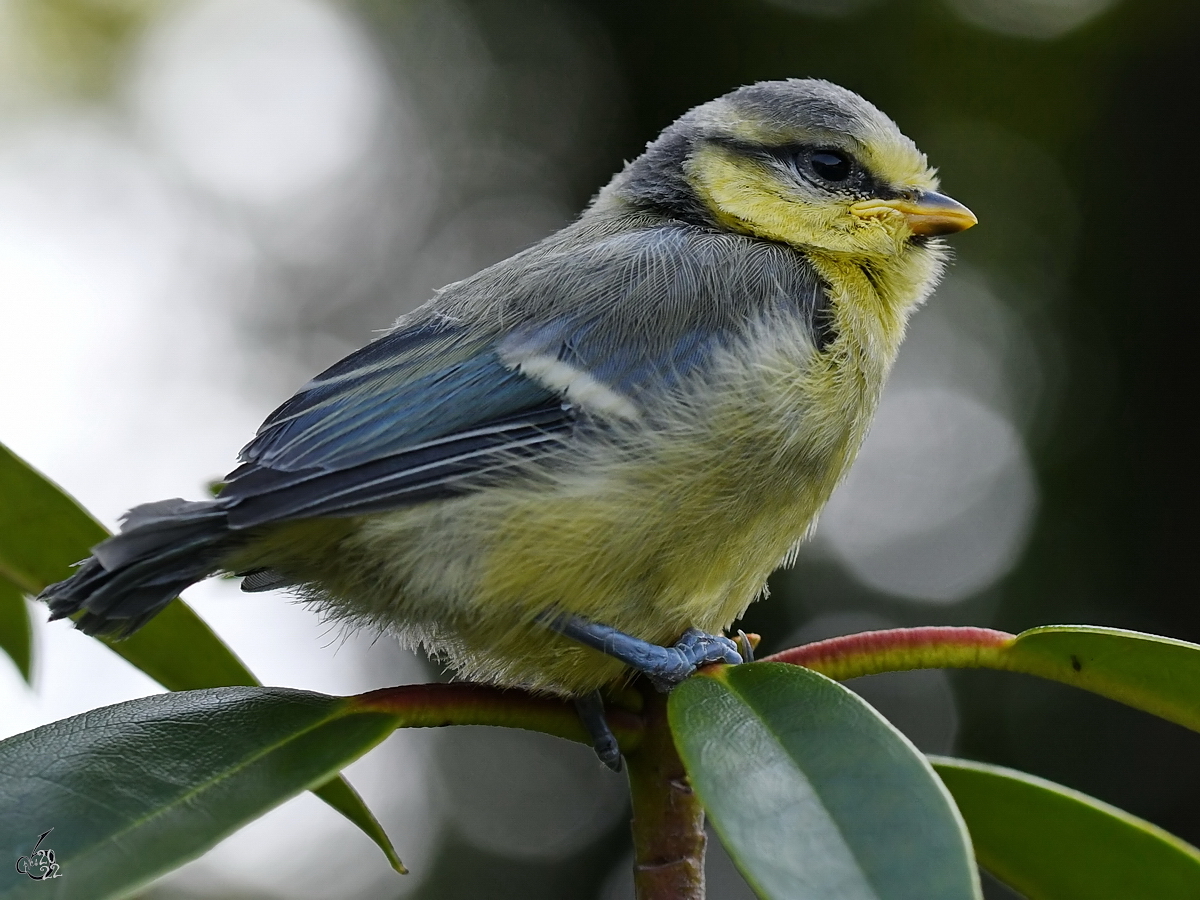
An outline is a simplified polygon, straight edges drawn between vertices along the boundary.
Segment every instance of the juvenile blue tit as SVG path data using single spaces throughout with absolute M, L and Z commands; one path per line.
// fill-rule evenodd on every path
M 968 228 L 977 220 L 964 206 L 941 194 L 927 159 L 891 120 L 856 94 L 824 81 L 792 79 L 746 86 L 684 114 L 611 180 L 576 221 L 523 252 L 443 289 L 382 336 L 314 378 L 267 419 L 215 500 L 164 500 L 136 507 L 70 578 L 43 592 L 55 619 L 73 615 L 84 632 L 132 633 L 192 583 L 217 573 L 238 574 L 246 592 L 288 587 L 332 618 L 388 631 L 438 657 L 469 678 L 580 697 L 640 670 L 667 687 L 707 661 L 741 661 L 735 644 L 721 634 L 764 589 L 768 574 L 791 557 L 858 452 L 910 317 L 936 283 L 947 255 L 940 236 Z

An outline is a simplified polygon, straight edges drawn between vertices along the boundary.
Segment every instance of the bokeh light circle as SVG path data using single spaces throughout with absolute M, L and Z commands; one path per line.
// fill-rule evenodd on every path
M 1019 556 L 1035 511 L 1037 494 L 1033 474 L 1020 434 L 1005 417 L 966 394 L 945 386 L 909 387 L 885 395 L 873 427 L 854 468 L 825 511 L 818 532 L 857 579 L 879 590 L 917 600 L 952 603 L 983 590 L 1007 573 Z
M 350 169 L 368 149 L 382 113 L 385 94 L 382 72 L 369 46 L 351 19 L 333 6 L 313 0 L 193 0 L 163 19 L 147 38 L 134 85 L 134 104 L 149 134 L 202 186 L 231 200 L 259 205 L 279 203 L 324 185 Z
M 947 4 L 964 20 L 978 27 L 1003 34 L 1036 39 L 1052 39 L 1061 37 L 1093 20 L 1116 4 L 1117 0 L 947 0 Z

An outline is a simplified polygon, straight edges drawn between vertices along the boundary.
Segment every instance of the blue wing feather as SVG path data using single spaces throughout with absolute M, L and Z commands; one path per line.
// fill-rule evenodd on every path
M 503 364 L 491 346 L 493 336 L 425 324 L 391 333 L 356 352 L 316 378 L 268 418 L 253 441 L 242 451 L 243 464 L 228 476 L 221 496 L 231 527 L 240 528 L 304 517 L 355 515 L 460 492 L 484 474 L 564 438 L 574 419 L 574 411 L 563 405 L 556 395 Z
M 233 476 L 221 497 L 234 501 L 227 514 L 230 527 L 246 528 L 272 521 L 314 517 L 360 515 L 463 492 L 479 485 L 489 472 L 510 466 L 514 462 L 567 439 L 574 423 L 574 411 L 555 399 L 484 427 L 439 438 L 390 455 L 341 469 L 309 469 L 283 473 L 254 465 Z
M 462 429 L 467 429 L 547 401 L 553 394 L 502 364 L 494 352 L 486 352 L 414 380 L 403 380 L 402 373 L 392 373 L 336 395 L 289 420 L 265 447 L 248 458 L 284 470 L 315 467 L 338 468 L 353 466 Z
M 490 347 L 492 335 L 422 325 L 390 333 L 346 358 L 316 378 L 268 418 L 253 441 L 242 451 L 241 460 L 283 470 L 352 466 L 458 430 L 544 402 L 550 394 L 502 364 Z

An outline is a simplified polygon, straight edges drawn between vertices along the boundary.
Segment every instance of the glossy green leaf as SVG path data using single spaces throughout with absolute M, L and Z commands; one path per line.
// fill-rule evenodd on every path
M 91 548 L 109 533 L 70 496 L 0 444 L 0 580 L 7 580 L 26 593 L 36 594 L 49 584 L 69 576 L 72 564 L 88 556 Z M 170 690 L 179 691 L 235 685 L 256 686 L 259 682 L 246 666 L 188 605 L 177 598 L 138 632 L 125 640 L 99 639 L 113 651 Z M 395 851 L 375 817 L 344 778 L 338 777 L 313 791 L 358 826 L 380 847 L 395 868 L 403 869 Z
M 980 864 L 1031 900 L 1131 900 L 1138 897 L 1159 900 L 1194 900 L 1200 896 L 1200 850 L 1147 822 L 1076 791 L 1011 769 L 954 759 L 933 758 L 933 765 L 951 792 L 968 825 Z
M 1084 626 L 1047 626 L 1023 632 L 998 655 L 1003 667 L 1060 681 L 1106 696 L 1200 732 L 1200 646 L 1169 638 L 1118 629 Z
M 121 640 L 104 637 L 98 639 L 110 649 L 170 690 L 192 690 L 233 685 L 256 686 L 260 682 L 234 653 L 184 601 L 176 599 L 134 634 Z
M 92 711 L 0 741 L 0 853 L 14 861 L 30 852 L 39 834 L 54 827 L 47 844 L 55 853 L 62 876 L 46 884 L 10 872 L 0 880 L 1 900 L 121 897 L 203 852 L 233 831 L 303 790 L 324 781 L 389 735 L 397 725 L 394 716 L 356 708 L 351 700 L 275 688 L 231 687 L 156 695 Z
M 17 586 L 0 578 L 0 649 L 8 655 L 27 682 L 31 681 L 32 655 L 32 629 L 23 593 Z
M 724 843 L 746 879 L 761 897 L 782 900 L 974 900 L 982 895 L 965 828 L 944 786 L 908 740 L 852 691 L 810 670 L 776 662 L 714 668 L 684 682 L 672 692 L 669 703 L 670 726 L 691 780 Z

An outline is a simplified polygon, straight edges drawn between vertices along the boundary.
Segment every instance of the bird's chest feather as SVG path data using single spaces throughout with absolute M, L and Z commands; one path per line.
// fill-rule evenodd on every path
M 775 314 L 753 323 L 736 342 L 718 352 L 705 371 L 648 411 L 645 419 L 615 429 L 613 442 L 597 442 L 561 469 L 554 491 L 513 496 L 504 527 L 495 528 L 486 581 L 501 593 L 532 601 L 571 598 L 585 611 L 619 627 L 641 626 L 661 608 L 663 637 L 682 620 L 713 629 L 725 626 L 757 595 L 769 574 L 810 527 L 857 449 L 875 402 L 886 365 L 847 346 L 854 341 L 842 334 L 823 352 L 816 352 L 810 326 L 801 317 Z
M 682 403 L 674 403 L 675 427 L 666 429 L 667 437 L 692 434 L 694 440 L 681 440 L 681 450 L 696 455 L 688 463 L 678 460 L 681 470 L 708 474 L 725 488 L 724 501 L 729 507 L 746 506 L 761 510 L 784 526 L 814 517 L 853 460 L 868 429 L 903 336 L 907 317 L 930 287 L 937 268 L 915 262 L 898 271 L 874 271 L 859 264 L 816 258 L 813 262 L 828 285 L 834 337 L 818 350 L 811 326 L 805 319 L 782 312 L 768 314 L 747 328 L 739 343 L 714 359 L 711 371 Z
M 680 486 L 680 508 L 692 522 L 721 524 L 695 530 L 691 563 L 700 577 L 718 581 L 720 573 L 753 572 L 756 579 L 764 579 L 798 541 L 808 535 L 825 503 L 852 463 L 867 432 L 902 339 L 907 318 L 935 282 L 941 261 L 925 254 L 918 254 L 885 272 L 841 261 L 814 260 L 829 288 L 836 337 L 820 351 L 815 349 L 809 326 L 796 317 L 768 316 L 746 332 L 745 344 L 715 362 L 714 375 L 699 388 L 693 402 L 682 404 L 681 434 L 688 432 L 687 412 L 705 411 L 696 424 L 696 440 L 682 442 L 669 470 L 685 474 L 687 483 Z

